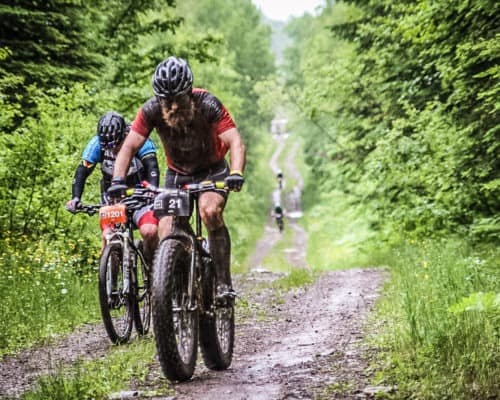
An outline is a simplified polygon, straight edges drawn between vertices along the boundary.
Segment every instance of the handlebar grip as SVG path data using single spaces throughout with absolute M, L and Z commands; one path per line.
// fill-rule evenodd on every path
M 214 182 L 215 186 L 216 189 L 224 189 L 226 188 L 225 183 L 224 181 L 218 181 Z

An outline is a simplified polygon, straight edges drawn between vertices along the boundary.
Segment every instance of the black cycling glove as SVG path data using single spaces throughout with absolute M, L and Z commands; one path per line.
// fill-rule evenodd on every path
M 69 200 L 66 204 L 66 208 L 69 212 L 76 213 L 76 210 L 80 208 L 81 208 L 82 205 L 79 197 L 74 197 L 73 199 Z
M 230 175 L 225 178 L 225 185 L 229 190 L 236 191 L 240 191 L 245 180 L 244 179 L 241 171 L 234 170 L 230 172 Z

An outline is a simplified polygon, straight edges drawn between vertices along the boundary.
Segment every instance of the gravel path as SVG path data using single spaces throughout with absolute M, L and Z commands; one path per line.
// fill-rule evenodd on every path
M 235 277 L 235 287 L 238 292 L 236 338 L 233 362 L 227 371 L 210 371 L 200 363 L 192 380 L 186 383 L 174 384 L 175 397 L 161 396 L 161 387 L 157 378 L 162 371 L 156 361 L 150 367 L 149 379 L 139 387 L 125 388 L 123 392 L 110 397 L 123 399 L 232 400 L 321 399 L 364 399 L 373 395 L 364 389 L 368 386 L 365 360 L 371 352 L 361 346 L 364 322 L 377 297 L 380 287 L 386 276 L 382 269 L 354 269 L 321 274 L 313 284 L 284 293 L 272 289 L 271 283 L 284 275 L 269 271 L 263 263 L 266 256 L 283 237 L 270 219 L 250 261 L 249 273 Z M 83 327 L 70 336 L 61 338 L 46 346 L 24 351 L 13 357 L 7 357 L 0 361 L 0 399 L 18 398 L 36 382 L 37 377 L 55 371 L 58 367 L 73 363 L 78 359 L 104 357 L 111 346 L 101 325 Z M 292 246 L 284 250 L 288 261 L 294 268 L 309 268 L 305 260 L 307 235 L 295 218 L 287 218 L 285 228 L 293 231 Z M 285 161 L 284 176 L 294 176 L 297 186 L 287 193 L 286 206 L 296 218 L 301 216 L 300 195 L 303 183 L 292 163 L 298 146 L 293 145 Z M 278 137 L 277 151 L 270 162 L 270 166 L 275 172 L 279 154 L 291 138 Z M 238 307 L 238 303 L 247 305 L 245 309 Z M 156 393 L 152 397 L 146 393 Z

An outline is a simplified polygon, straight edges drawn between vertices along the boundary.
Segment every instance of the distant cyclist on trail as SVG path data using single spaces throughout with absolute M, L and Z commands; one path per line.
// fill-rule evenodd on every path
M 282 232 L 284 228 L 284 211 L 282 205 L 281 196 L 281 192 L 278 188 L 278 190 L 273 191 L 272 196 L 273 203 L 271 215 L 275 220 L 277 225 L 280 232 Z
M 283 177 L 284 179 L 283 172 L 280 170 L 278 170 L 276 176 L 276 177 L 278 181 L 278 186 L 280 190 L 283 189 Z
M 154 96 L 143 104 L 132 123 L 130 131 L 118 155 L 115 165 L 113 183 L 108 192 L 112 197 L 120 197 L 126 187 L 124 177 L 127 166 L 132 156 L 143 144 L 155 128 L 163 144 L 168 166 L 165 182 L 166 188 L 176 188 L 188 183 L 197 183 L 208 180 L 215 181 L 224 180 L 228 188 L 236 191 L 240 190 L 244 182 L 243 174 L 246 155 L 245 146 L 233 120 L 223 104 L 212 94 L 202 88 L 193 88 L 193 76 L 191 68 L 183 58 L 169 57 L 157 66 L 152 78 Z M 223 219 L 223 212 L 228 195 L 227 190 L 213 190 L 200 194 L 199 204 L 202 220 L 208 231 L 210 252 L 215 262 L 217 281 L 217 297 L 222 299 L 234 296 L 230 271 L 230 236 Z M 170 233 L 172 217 L 166 216 L 159 220 L 159 231 L 160 241 Z M 230 166 L 225 159 L 228 150 L 230 154 Z
M 129 130 L 123 116 L 113 111 L 104 114 L 99 120 L 97 127 L 97 133 L 88 143 L 83 151 L 82 160 L 75 172 L 72 187 L 72 199 L 66 203 L 66 209 L 74 213 L 80 207 L 86 180 L 90 174 L 94 171 L 96 164 L 100 163 L 102 172 L 101 189 L 102 202 L 104 202 L 104 195 L 111 184 L 114 165 L 118 152 Z M 151 184 L 157 186 L 159 181 L 159 171 L 155 145 L 151 140 L 147 140 L 138 150 L 134 157 L 126 174 L 126 183 L 130 186 L 134 186 L 145 180 Z M 144 250 L 147 264 L 151 263 L 158 241 L 158 220 L 153 214 L 151 207 L 147 206 L 133 213 L 134 222 L 144 240 Z M 109 229 L 104 228 L 103 237 Z

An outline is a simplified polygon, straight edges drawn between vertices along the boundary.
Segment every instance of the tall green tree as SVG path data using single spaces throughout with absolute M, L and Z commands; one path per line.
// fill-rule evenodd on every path
M 290 63 L 299 107 L 319 130 L 310 141 L 308 160 L 318 165 L 324 181 L 336 185 L 374 209 L 384 223 L 394 224 L 406 230 L 428 235 L 443 232 L 470 231 L 499 237 L 499 123 L 498 110 L 499 56 L 498 3 L 490 1 L 395 2 L 382 0 L 337 3 L 329 7 L 307 27 L 300 27 L 300 20 L 292 32 L 299 36 L 302 49 L 294 49 Z
M 0 86 L 3 99 L 7 102 L 21 104 L 14 119 L 9 122 L 21 121 L 24 113 L 32 110 L 33 104 L 28 87 L 51 88 L 64 86 L 91 79 L 102 61 L 95 51 L 95 43 L 91 39 L 86 28 L 90 23 L 87 7 L 77 0 L 55 0 L 43 1 L 13 0 L 0 3 L 0 49 L 3 55 L 0 59 Z
M 169 54 L 173 52 L 177 42 L 176 31 L 182 21 L 181 17 L 175 15 L 175 0 L 136 1 L 122 0 L 100 1 L 94 2 L 91 12 L 94 21 L 91 32 L 97 44 L 98 51 L 103 55 L 104 63 L 100 74 L 96 77 L 95 84 L 106 97 L 117 100 L 116 108 L 124 112 L 128 111 L 132 115 L 140 103 L 151 94 L 150 80 L 154 67 Z
M 212 1 L 203 0 L 199 1 L 185 1 L 181 7 L 182 11 L 191 5 L 193 12 L 186 15 L 186 23 L 193 27 L 194 32 L 208 32 L 223 41 L 224 53 L 218 53 L 222 57 L 217 57 L 217 63 L 224 68 L 231 67 L 236 74 L 230 74 L 227 79 L 224 74 L 215 75 L 215 79 L 205 76 L 212 81 L 237 78 L 232 85 L 233 92 L 239 95 L 241 102 L 237 111 L 241 118 L 242 129 L 253 129 L 262 122 L 259 115 L 257 105 L 258 95 L 255 91 L 256 83 L 264 80 L 275 72 L 274 57 L 271 51 L 271 29 L 262 23 L 260 15 L 254 4 L 249 0 L 218 0 Z

